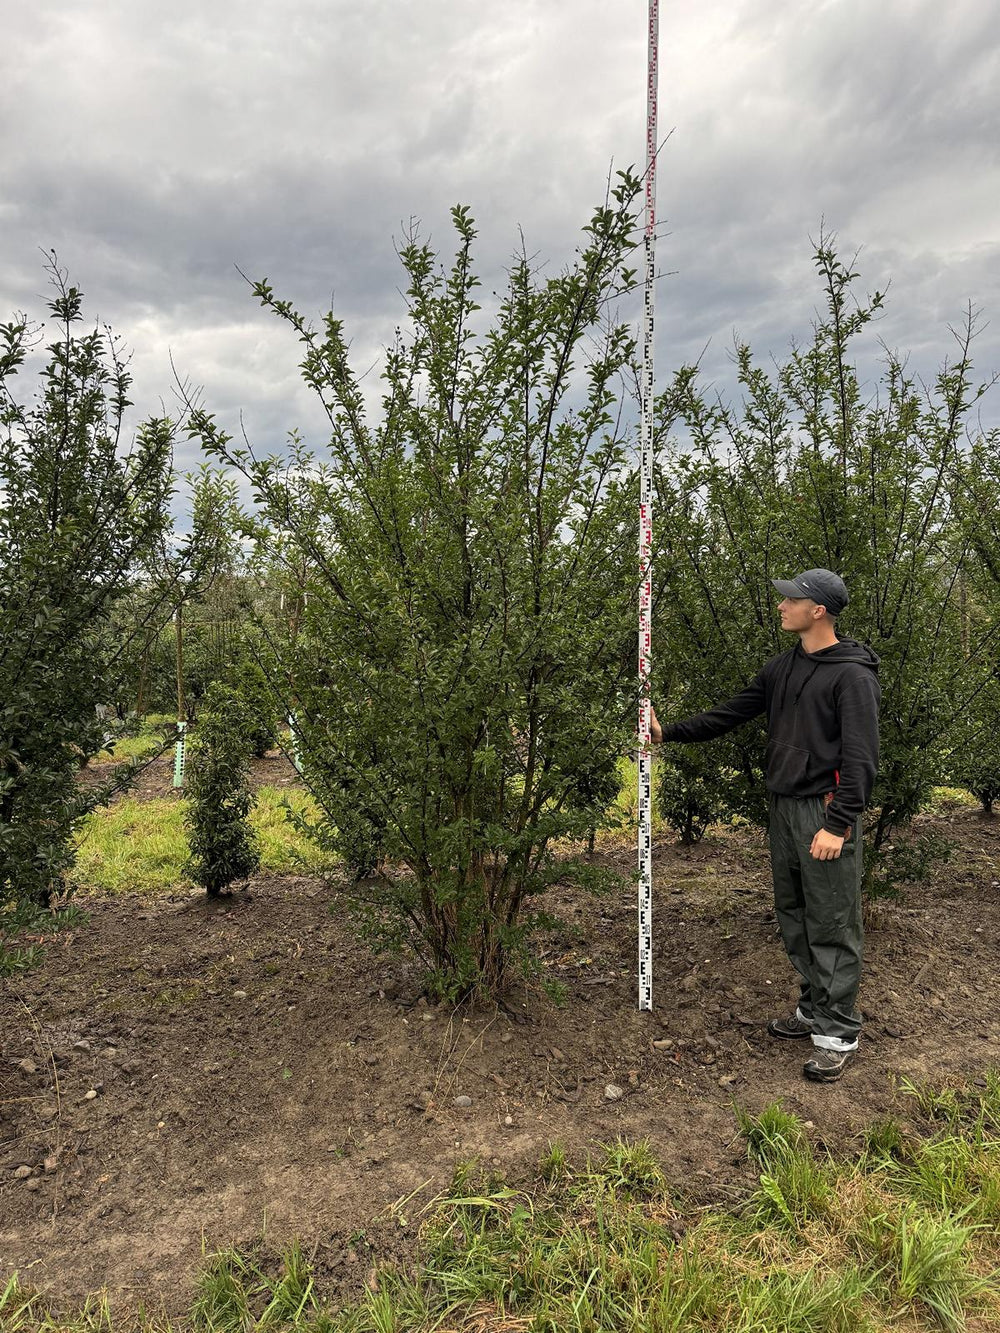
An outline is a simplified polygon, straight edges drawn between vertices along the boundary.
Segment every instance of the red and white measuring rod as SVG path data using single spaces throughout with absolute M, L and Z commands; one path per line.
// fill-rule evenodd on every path
M 651 564 L 653 451 L 655 241 L 658 63 L 658 0 L 648 0 L 647 119 L 645 195 L 645 279 L 643 321 L 643 351 L 640 453 L 639 553 L 640 576 L 638 666 L 640 684 L 638 776 L 638 896 L 639 1010 L 652 1010 L 652 898 L 650 698 L 652 590 Z

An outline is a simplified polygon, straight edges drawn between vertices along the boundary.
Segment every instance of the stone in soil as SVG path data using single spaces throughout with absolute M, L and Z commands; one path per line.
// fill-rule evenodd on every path
M 624 1089 L 617 1085 L 609 1083 L 605 1088 L 604 1094 L 606 1099 L 610 1101 L 616 1101 L 621 1100 L 624 1096 Z

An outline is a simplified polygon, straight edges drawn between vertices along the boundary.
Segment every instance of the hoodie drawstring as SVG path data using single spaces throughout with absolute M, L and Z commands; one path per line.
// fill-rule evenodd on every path
M 793 649 L 788 656 L 788 663 L 784 675 L 782 690 L 779 708 L 783 710 L 787 694 L 788 686 L 794 665 L 797 649 Z
M 811 680 L 812 677 L 819 668 L 819 664 L 815 663 L 803 682 L 796 694 L 793 701 L 793 705 L 797 705 L 805 688 Z
M 800 650 L 796 648 L 788 655 L 788 663 L 784 675 L 779 708 L 784 709 L 789 685 Z M 820 662 L 814 662 L 810 670 L 793 698 L 793 706 L 797 706 L 806 687 L 819 667 Z

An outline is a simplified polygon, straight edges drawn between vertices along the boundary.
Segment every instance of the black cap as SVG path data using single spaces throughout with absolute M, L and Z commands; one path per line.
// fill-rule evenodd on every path
M 772 579 L 772 585 L 785 597 L 795 599 L 809 599 L 822 606 L 833 616 L 840 614 L 849 603 L 849 595 L 843 580 L 835 573 L 826 569 L 812 569 L 799 574 L 792 580 Z

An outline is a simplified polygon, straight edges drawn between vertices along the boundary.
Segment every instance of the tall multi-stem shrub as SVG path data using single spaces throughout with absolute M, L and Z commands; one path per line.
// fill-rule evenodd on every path
M 256 835 L 248 820 L 255 801 L 249 782 L 252 748 L 244 706 L 237 691 L 216 682 L 208 686 L 196 730 L 189 745 L 185 784 L 189 803 L 185 818 L 191 856 L 187 868 L 192 880 L 205 888 L 209 896 L 217 896 L 235 881 L 247 879 L 259 869 L 260 859 Z
M 634 246 L 635 179 L 622 178 L 608 203 L 594 214 L 573 264 L 546 278 L 525 254 L 515 260 L 505 289 L 480 308 L 473 258 L 474 226 L 464 207 L 453 210 L 459 248 L 446 271 L 428 246 L 411 235 L 399 251 L 407 277 L 407 324 L 384 354 L 381 409 L 372 416 L 340 322 L 331 314 L 317 331 L 262 282 L 255 293 L 304 343 L 303 375 L 327 409 L 332 434 L 322 458 L 293 441 L 289 459 L 257 461 L 198 412 L 191 424 L 209 450 L 247 474 L 281 549 L 293 549 L 307 573 L 293 662 L 279 657 L 280 678 L 293 684 L 305 773 L 325 812 L 321 834 L 350 861 L 381 870 L 352 891 L 377 942 L 411 944 L 425 962 L 431 986 L 452 997 L 501 987 L 536 915 L 528 910 L 555 879 L 573 872 L 552 856 L 558 838 L 584 838 L 618 788 L 613 776 L 617 756 L 632 743 L 636 488 L 625 450 L 629 425 L 619 405 L 619 380 L 633 360 L 634 338 L 610 307 L 633 280 L 625 265 Z
M 990 629 L 1000 615 L 1000 430 L 995 429 L 975 439 L 956 467 L 952 478 L 956 499 L 956 513 L 970 553 L 958 585 L 960 628 L 964 655 L 976 652 L 982 639 L 990 640 Z M 970 791 L 979 800 L 985 814 L 992 814 L 996 802 L 1000 801 L 1000 654 L 993 648 L 993 674 L 984 678 L 982 687 L 962 711 L 948 739 L 945 773 L 949 781 Z
M 112 615 L 154 553 L 168 525 L 173 428 L 169 420 L 148 420 L 126 446 L 125 428 L 130 380 L 116 340 L 102 330 L 82 331 L 82 295 L 53 264 L 54 299 L 48 304 L 55 330 L 34 396 L 17 392 L 17 377 L 36 341 L 37 330 L 20 314 L 0 328 L 0 910 L 29 913 L 46 904 L 73 860 L 72 834 L 80 818 L 105 794 L 75 782 L 80 763 L 101 750 L 107 729 L 96 708 L 111 702 L 131 649 L 149 622 L 141 616 L 127 635 L 111 632 Z
M 965 506 L 961 489 L 970 458 L 965 431 L 982 389 L 973 381 L 971 319 L 959 340 L 957 356 L 926 389 L 907 371 L 905 358 L 886 352 L 878 387 L 865 389 L 853 361 L 858 339 L 882 303 L 882 296 L 852 305 L 853 274 L 824 240 L 815 254 L 827 309 L 811 340 L 770 373 L 758 364 L 747 346 L 737 348 L 742 403 L 731 407 L 700 388 L 696 367 L 680 370 L 662 400 L 661 430 L 666 437 L 658 521 L 665 534 L 667 587 L 658 607 L 664 712 L 669 720 L 708 706 L 742 689 L 768 657 L 791 645 L 779 632 L 771 579 L 820 565 L 839 571 L 847 582 L 852 600 L 837 629 L 871 644 L 882 660 L 881 764 L 868 826 L 868 885 L 888 888 L 894 875 L 885 855 L 892 830 L 910 820 L 937 779 L 950 730 L 990 680 L 1000 626 L 996 610 L 985 610 L 972 641 L 962 637 L 961 584 L 976 541 L 995 553 L 996 537 Z M 741 774 L 736 804 L 763 823 L 763 723 L 745 727 L 715 744 L 717 785 L 732 793 L 731 773 Z

